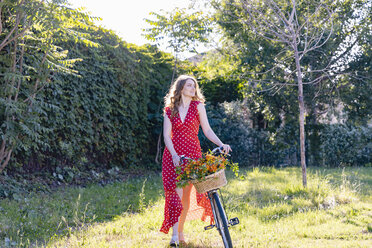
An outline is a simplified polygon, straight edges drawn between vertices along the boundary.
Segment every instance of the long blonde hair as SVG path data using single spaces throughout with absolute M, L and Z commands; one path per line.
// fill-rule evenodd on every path
M 165 113 L 165 108 L 168 107 L 171 109 L 171 117 L 174 117 L 178 112 L 178 108 L 181 102 L 181 99 L 182 91 L 187 80 L 190 79 L 194 81 L 195 85 L 195 96 L 191 98 L 194 100 L 199 101 L 203 103 L 205 102 L 205 98 L 203 95 L 195 77 L 187 75 L 180 75 L 172 84 L 167 94 L 164 98 L 165 107 L 164 108 L 164 115 Z

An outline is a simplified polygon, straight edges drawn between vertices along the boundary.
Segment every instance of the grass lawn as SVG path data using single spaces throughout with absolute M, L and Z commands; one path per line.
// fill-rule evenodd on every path
M 234 247 L 372 247 L 372 168 L 356 168 L 336 169 L 308 168 L 308 189 L 301 187 L 301 168 L 276 169 L 272 168 L 241 169 L 240 175 L 244 177 L 239 179 L 228 173 L 229 184 L 223 188 L 222 192 L 229 217 L 239 217 L 241 224 L 230 228 Z M 128 179 L 124 182 L 103 186 L 93 185 L 83 188 L 65 188 L 49 194 L 34 194 L 20 197 L 15 200 L 0 200 L 0 247 L 167 247 L 171 234 L 166 235 L 159 232 L 163 217 L 164 198 L 160 173 L 145 176 Z M 191 247 L 223 247 L 221 239 L 215 229 L 204 231 L 203 227 L 208 224 L 199 221 L 186 222 L 185 229 L 186 237 Z

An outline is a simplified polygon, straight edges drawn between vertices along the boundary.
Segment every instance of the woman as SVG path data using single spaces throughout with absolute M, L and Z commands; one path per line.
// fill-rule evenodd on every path
M 175 167 L 180 165 L 180 155 L 184 155 L 191 158 L 196 159 L 202 156 L 199 139 L 198 138 L 199 125 L 201 125 L 204 134 L 207 138 L 218 146 L 223 147 L 224 153 L 228 153 L 232 150 L 229 145 L 223 144 L 210 127 L 207 116 L 204 104 L 205 100 L 200 90 L 196 79 L 190 76 L 180 75 L 172 85 L 168 93 L 165 98 L 164 119 L 163 131 L 164 135 L 164 140 L 166 147 L 163 154 L 162 171 L 163 184 L 165 192 L 165 198 L 164 221 L 160 231 L 166 233 L 172 228 L 173 232 L 170 245 L 174 246 L 180 243 L 185 245 L 185 241 L 183 231 L 185 221 L 199 218 L 205 221 L 209 219 L 212 223 L 212 212 L 210 204 L 206 194 L 198 194 L 191 183 L 183 188 L 176 188 L 176 178 Z

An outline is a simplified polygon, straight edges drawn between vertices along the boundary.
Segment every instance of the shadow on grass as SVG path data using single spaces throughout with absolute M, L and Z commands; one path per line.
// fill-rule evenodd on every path
M 37 194 L 33 196 L 23 196 L 16 200 L 1 200 L 0 205 L 0 247 L 6 247 L 10 245 L 21 247 L 31 246 L 36 243 L 43 245 L 53 240 L 69 236 L 73 232 L 91 225 L 111 222 L 123 215 L 141 213 L 158 202 L 163 198 L 163 188 L 160 174 L 153 175 L 132 178 L 124 182 L 111 184 L 104 186 L 92 185 L 85 188 L 73 188 L 63 189 L 50 194 Z M 298 212 L 310 211 L 324 205 L 328 192 L 328 188 L 314 187 L 307 189 L 302 188 L 300 168 L 288 168 L 281 170 L 272 169 L 269 171 L 254 171 L 242 169 L 242 174 L 246 173 L 246 177 L 243 181 L 233 178 L 232 173 L 228 174 L 229 185 L 222 189 L 223 196 L 228 214 L 234 211 L 257 216 L 262 222 L 273 221 L 290 216 Z M 310 167 L 309 172 L 309 178 L 313 177 L 309 182 L 315 181 L 318 177 L 317 171 L 321 172 L 320 176 L 329 175 L 331 184 L 339 185 L 348 181 L 360 180 L 362 186 L 362 191 L 372 189 L 372 168 L 355 168 L 345 169 L 342 175 L 342 169 L 318 169 Z M 156 232 L 159 223 L 155 223 L 150 229 Z M 189 247 L 209 247 L 191 243 Z M 370 191 L 365 193 L 368 197 Z M 115 227 L 119 229 L 123 227 Z
M 215 246 L 206 245 L 202 244 L 196 244 L 192 242 L 187 242 L 187 245 L 182 245 L 177 247 L 182 248 L 214 248 Z M 168 248 L 172 247 L 170 245 L 166 245 L 165 247 L 164 245 L 164 248 Z
M 203 245 L 197 244 L 190 242 L 189 242 L 186 247 L 189 248 L 212 248 L 215 246 Z
M 243 194 L 239 194 L 227 192 L 224 195 L 226 207 L 226 211 L 236 211 L 243 212 L 248 215 L 254 215 L 258 217 L 262 222 L 273 221 L 277 220 L 277 219 L 292 215 L 300 211 L 307 211 L 311 209 L 315 209 L 313 203 L 305 198 L 293 196 L 294 197 L 289 197 L 281 194 L 268 188 L 261 188 Z
M 127 181 L 103 186 L 95 185 L 91 185 L 84 188 L 73 188 L 61 189 L 49 194 L 37 194 L 30 196 L 25 196 L 15 200 L 2 200 L 0 203 L 0 247 L 11 245 L 19 247 L 25 247 L 32 246 L 36 243 L 42 245 L 57 237 L 65 237 L 78 230 L 82 227 L 98 223 L 104 223 L 112 221 L 116 218 L 126 213 L 141 213 L 163 197 L 163 188 L 160 176 L 152 174 L 145 176 L 128 179 Z

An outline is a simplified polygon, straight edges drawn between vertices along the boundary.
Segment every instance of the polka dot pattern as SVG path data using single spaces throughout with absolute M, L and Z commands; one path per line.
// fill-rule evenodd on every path
M 179 114 L 171 118 L 171 110 L 167 107 L 165 111 L 172 124 L 172 132 L 171 136 L 174 147 L 178 155 L 184 155 L 196 159 L 201 157 L 202 155 L 200 144 L 198 137 L 200 123 L 197 105 L 201 102 L 197 101 L 191 101 L 189 108 L 183 123 Z M 163 188 L 164 186 L 165 197 L 164 220 L 160 232 L 168 233 L 170 228 L 177 222 L 183 208 L 180 198 L 176 192 L 176 175 L 171 154 L 166 147 L 163 154 L 162 169 Z M 190 206 L 187 215 L 186 220 L 199 219 L 206 221 L 213 222 L 211 206 L 206 194 L 200 194 L 192 187 L 190 198 Z

